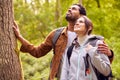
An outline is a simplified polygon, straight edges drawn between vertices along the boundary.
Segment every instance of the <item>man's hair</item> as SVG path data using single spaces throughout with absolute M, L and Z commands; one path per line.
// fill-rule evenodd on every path
M 86 16 L 86 9 L 80 4 L 74 4 L 72 5 L 77 5 L 80 9 L 79 8 L 80 16 L 81 14 Z

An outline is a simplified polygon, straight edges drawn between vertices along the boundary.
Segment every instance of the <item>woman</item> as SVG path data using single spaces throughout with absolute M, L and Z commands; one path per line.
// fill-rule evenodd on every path
M 76 32 L 77 36 L 77 38 L 72 42 L 76 45 L 73 48 L 70 58 L 70 60 L 68 60 L 68 56 L 66 54 L 66 59 L 63 64 L 63 66 L 61 78 L 60 80 L 98 80 L 96 75 L 93 69 L 93 66 L 101 73 L 105 76 L 109 75 L 111 70 L 110 66 L 110 62 L 107 56 L 108 55 L 102 54 L 100 54 L 97 50 L 98 44 L 102 44 L 103 42 L 103 37 L 99 37 L 95 35 L 91 35 L 91 34 L 93 27 L 91 20 L 86 17 L 87 16 L 83 16 L 79 18 L 76 23 L 74 27 L 74 31 Z M 94 38 L 99 38 L 99 40 L 97 40 L 95 46 L 92 45 L 91 42 L 92 39 L 96 39 Z M 86 63 L 85 65 L 86 59 L 86 54 L 88 58 L 87 60 L 89 66 L 87 70 L 86 67 Z M 68 61 L 70 61 L 70 65 L 69 63 Z

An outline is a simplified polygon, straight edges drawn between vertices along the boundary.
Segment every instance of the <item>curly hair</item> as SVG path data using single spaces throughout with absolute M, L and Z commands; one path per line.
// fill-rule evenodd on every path
M 80 4 L 72 4 L 75 5 L 79 6 L 80 10 L 79 8 L 80 15 L 81 14 L 86 16 L 86 9 Z

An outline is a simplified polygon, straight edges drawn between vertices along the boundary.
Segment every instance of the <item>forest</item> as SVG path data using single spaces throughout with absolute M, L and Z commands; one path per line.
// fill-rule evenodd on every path
M 111 65 L 114 78 L 113 80 L 120 80 L 120 65 L 119 61 L 120 57 L 120 32 L 119 34 L 120 28 L 120 1 L 118 0 L 13 0 L 14 18 L 14 19 L 17 23 L 19 26 L 21 34 L 29 41 L 33 44 L 37 46 L 37 45 L 41 44 L 49 33 L 51 31 L 54 29 L 65 26 L 67 26 L 67 21 L 65 20 L 65 16 L 68 9 L 71 5 L 75 3 L 79 3 L 81 1 L 83 6 L 85 7 L 87 12 L 87 16 L 92 20 L 94 26 L 93 33 L 94 34 L 100 35 L 104 36 L 105 40 L 105 41 L 108 45 L 114 52 L 114 59 Z M 17 41 L 18 47 L 19 56 L 21 61 L 23 77 L 24 77 L 24 80 L 47 80 L 49 76 L 50 66 L 51 60 L 53 55 L 53 51 L 49 52 L 46 56 L 40 58 L 36 58 L 26 53 L 23 53 L 19 51 L 21 45 L 19 41 Z

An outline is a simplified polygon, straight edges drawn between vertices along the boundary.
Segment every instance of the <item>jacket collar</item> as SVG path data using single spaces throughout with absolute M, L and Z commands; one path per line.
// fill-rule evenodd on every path
M 61 34 L 67 36 L 67 32 L 68 28 L 67 26 L 65 27 L 64 28 Z
M 86 39 L 85 43 L 82 45 L 85 45 L 89 42 L 95 39 L 102 40 L 104 39 L 104 37 L 99 35 L 89 35 Z M 76 48 L 79 47 L 80 47 L 80 45 L 78 41 L 78 40 L 77 36 L 73 41 L 72 44 L 74 44 Z

